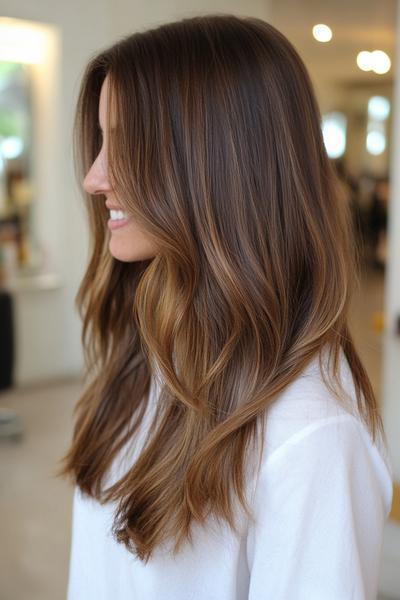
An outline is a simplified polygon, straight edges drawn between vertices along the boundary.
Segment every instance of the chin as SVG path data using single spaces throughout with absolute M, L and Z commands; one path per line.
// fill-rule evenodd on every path
M 147 247 L 141 247 L 138 245 L 134 245 L 125 243 L 124 244 L 122 240 L 118 240 L 111 238 L 109 244 L 109 248 L 110 252 L 114 257 L 116 259 L 123 262 L 135 262 L 149 259 L 154 258 L 155 254 L 154 250 Z

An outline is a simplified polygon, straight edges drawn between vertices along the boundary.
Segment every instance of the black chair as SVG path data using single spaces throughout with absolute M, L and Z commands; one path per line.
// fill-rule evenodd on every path
M 13 386 L 14 382 L 14 322 L 13 299 L 11 293 L 4 289 L 0 291 L 0 390 L 7 389 Z
M 11 293 L 5 289 L 0 289 L 0 393 L 14 386 L 14 361 L 15 355 L 13 298 Z M 0 439 L 21 441 L 24 430 L 22 420 L 14 411 L 5 407 L 0 407 Z

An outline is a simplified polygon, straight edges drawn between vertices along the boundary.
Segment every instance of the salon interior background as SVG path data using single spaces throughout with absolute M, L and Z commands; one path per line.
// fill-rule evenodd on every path
M 399 167 L 400 61 L 396 59 L 400 9 L 396 0 L 307 0 L 155 1 L 99 0 L 82 3 L 41 0 L 29 4 L 23 0 L 2 0 L 0 7 L 0 454 L 0 530 L 7 543 L 0 546 L 1 598 L 64 598 L 69 546 L 71 489 L 48 475 L 71 435 L 72 407 L 79 393 L 83 359 L 80 338 L 81 324 L 73 304 L 88 256 L 85 215 L 72 165 L 72 119 L 82 70 L 91 54 L 129 32 L 177 18 L 210 12 L 226 12 L 257 16 L 277 26 L 296 46 L 311 74 L 321 108 L 324 139 L 329 154 L 339 172 L 356 223 L 363 260 L 362 288 L 352 304 L 351 327 L 379 399 L 393 457 L 396 482 L 400 484 L 400 404 L 397 391 L 400 387 L 400 194 Z M 400 598 L 400 492 L 396 484 L 391 516 L 385 531 L 380 589 L 383 597 Z

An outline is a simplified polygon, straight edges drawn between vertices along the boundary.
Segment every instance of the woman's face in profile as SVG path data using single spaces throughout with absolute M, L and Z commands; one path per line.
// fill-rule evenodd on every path
M 100 151 L 83 181 L 83 187 L 90 194 L 100 194 L 106 196 L 106 205 L 110 210 L 110 217 L 107 224 L 110 231 L 110 237 L 109 248 L 111 253 L 116 259 L 126 262 L 131 262 L 153 258 L 157 252 L 154 245 L 138 227 L 130 216 L 128 219 L 120 219 L 122 209 L 118 204 L 108 179 L 106 117 L 108 109 L 108 90 L 109 80 L 108 75 L 104 80 L 101 90 L 99 104 L 99 123 L 103 133 L 103 143 Z

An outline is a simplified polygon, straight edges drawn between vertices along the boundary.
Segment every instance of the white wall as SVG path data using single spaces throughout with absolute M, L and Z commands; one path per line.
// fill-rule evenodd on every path
M 388 230 L 388 260 L 386 278 L 385 301 L 385 317 L 386 323 L 384 335 L 383 374 L 383 417 L 391 453 L 395 481 L 400 484 L 400 437 L 399 433 L 400 413 L 400 335 L 396 331 L 396 322 L 400 315 L 400 167 L 400 11 L 398 2 L 397 27 L 396 39 L 397 43 L 395 69 L 394 114 L 392 136 L 391 175 L 391 194 L 389 207 Z M 382 589 L 388 594 L 398 598 L 400 587 L 400 525 L 391 520 L 387 525 L 386 536 L 383 550 Z
M 171 0 L 167 2 L 163 0 L 153 0 L 147 3 L 125 0 L 115 0 L 112 4 L 113 8 L 110 22 L 112 38 L 115 38 L 135 30 L 142 29 L 156 25 L 166 21 L 171 21 L 196 14 L 213 13 L 228 13 L 254 16 L 268 20 L 270 0 L 203 0 L 199 1 L 191 0 Z
M 397 67 L 394 98 L 394 113 L 392 137 L 391 178 L 391 194 L 389 206 L 388 231 L 388 258 L 385 297 L 386 323 L 384 353 L 384 408 L 387 430 L 390 437 L 394 456 L 394 466 L 396 478 L 400 482 L 400 438 L 398 430 L 400 418 L 400 332 L 396 334 L 396 319 L 400 317 L 400 175 L 400 46 L 398 42 L 397 51 Z M 399 40 L 400 32 L 400 19 L 399 17 L 397 41 Z

